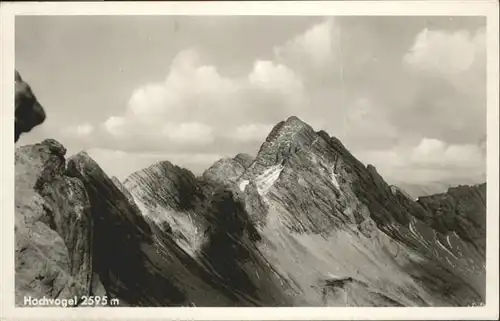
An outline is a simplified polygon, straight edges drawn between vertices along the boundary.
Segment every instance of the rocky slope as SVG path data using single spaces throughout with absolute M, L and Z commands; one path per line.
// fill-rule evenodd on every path
M 423 219 L 426 223 L 442 233 L 451 232 L 455 232 L 460 238 L 473 244 L 480 252 L 484 257 L 486 249 L 486 219 L 485 215 L 481 215 L 486 205 L 486 183 L 473 186 L 461 186 L 449 188 L 447 192 L 425 197 L 420 197 L 418 201 L 426 210 L 427 216 Z
M 65 272 L 45 288 L 32 283 L 33 273 L 41 269 L 24 270 L 22 263 L 16 264 L 16 286 L 21 294 L 62 296 L 77 291 L 104 291 L 108 296 L 120 298 L 123 304 L 145 306 L 195 305 L 200 306 L 463 306 L 481 304 L 485 299 L 485 185 L 453 188 L 446 193 L 420 198 L 416 201 L 396 186 L 389 186 L 371 165 L 364 166 L 335 138 L 322 131 L 317 132 L 296 117 L 292 117 L 274 127 L 255 158 L 244 154 L 218 161 L 199 177 L 165 160 L 134 173 L 123 182 L 110 178 L 83 152 L 65 162 L 60 147 L 54 140 L 16 150 L 16 201 L 16 239 L 34 230 L 47 239 L 58 239 L 58 246 L 44 253 L 48 266 Z M 44 249 L 31 236 L 25 236 L 23 247 Z M 19 245 L 15 257 L 19 261 L 40 257 L 25 253 Z M 70 286 L 71 280 L 87 285 L 82 287 Z
M 15 158 L 15 233 L 16 299 L 17 303 L 22 302 L 23 296 L 63 298 L 70 298 L 76 295 L 80 296 L 93 294 L 92 281 L 92 238 L 93 230 L 91 216 L 91 204 L 82 181 L 66 175 L 64 155 L 66 151 L 64 147 L 55 141 L 50 140 L 38 145 L 17 148 Z
M 237 182 L 243 191 L 245 184 L 255 183 L 257 189 L 253 194 L 267 206 L 267 212 L 248 213 L 262 222 L 261 229 L 264 241 L 262 248 L 274 267 L 294 281 L 296 291 L 302 299 L 296 304 L 317 305 L 322 303 L 330 305 L 466 305 L 484 301 L 484 259 L 474 245 L 452 229 L 434 230 L 424 219 L 435 214 L 396 189 L 389 187 L 372 166 L 365 166 L 355 159 L 338 140 L 321 131 L 316 133 L 311 127 L 293 116 L 274 128 L 262 146 L 255 160 Z M 323 283 L 333 278 L 353 280 L 330 295 L 330 289 Z M 485 218 L 485 206 L 473 214 Z M 321 291 L 313 289 L 310 285 L 316 285 Z

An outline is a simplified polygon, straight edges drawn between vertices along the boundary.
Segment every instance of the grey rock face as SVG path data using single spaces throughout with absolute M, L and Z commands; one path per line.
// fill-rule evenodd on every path
M 166 161 L 157 163 L 130 175 L 124 182 L 123 186 L 128 190 L 139 207 L 142 214 L 151 223 L 159 227 L 171 236 L 179 246 L 193 255 L 199 250 L 204 240 L 204 231 L 207 225 L 205 218 L 199 215 L 198 208 L 205 196 L 202 189 L 199 185 L 196 177 L 189 171 L 174 165 Z
M 186 210 L 192 208 L 193 199 L 200 195 L 200 191 L 197 190 L 197 181 L 195 176 L 189 171 L 174 165 L 167 161 L 163 161 L 153 165 L 145 169 L 136 172 L 132 174 L 124 181 L 124 186 L 133 194 L 139 184 L 143 190 L 147 189 L 149 197 L 153 201 L 161 200 L 162 204 L 175 210 Z M 145 203 L 148 200 L 144 199 Z
M 241 164 L 244 168 L 248 168 L 252 163 L 254 159 L 251 155 L 243 153 L 238 153 L 234 158 L 234 160 Z
M 27 296 L 40 297 L 44 295 L 54 298 L 68 298 L 91 294 L 92 270 L 92 224 L 89 199 L 83 185 L 79 180 L 69 177 L 65 173 L 64 147 L 55 141 L 47 140 L 39 144 L 17 148 L 16 153 L 16 179 L 15 183 L 16 221 L 16 304 L 23 304 L 22 297 Z
M 484 209 L 486 208 L 486 183 L 473 186 L 462 186 L 451 188 L 445 193 L 438 194 L 419 198 L 418 203 L 422 205 L 426 210 L 427 215 L 424 219 L 430 226 L 443 233 L 455 232 L 463 239 L 474 244 L 483 255 L 485 255 L 486 227 L 486 217 Z
M 241 176 L 245 170 L 245 168 L 243 164 L 235 159 L 226 158 L 220 160 L 215 163 L 208 169 L 203 173 L 202 178 L 207 181 L 215 182 L 221 184 L 225 184 L 235 182 L 237 178 Z
M 131 203 L 134 203 L 134 200 L 132 195 L 119 179 L 117 177 L 113 176 L 112 178 L 111 176 L 111 180 L 115 185 L 127 198 Z

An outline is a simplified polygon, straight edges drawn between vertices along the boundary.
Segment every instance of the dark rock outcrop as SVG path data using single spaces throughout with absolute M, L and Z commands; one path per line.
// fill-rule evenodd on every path
M 484 256 L 486 249 L 486 217 L 485 213 L 486 203 L 486 183 L 478 185 L 472 186 L 460 186 L 448 189 L 447 193 L 443 193 L 419 198 L 417 202 L 424 207 L 426 215 L 423 219 L 426 223 L 442 233 L 456 232 L 459 237 L 475 245 Z
M 29 132 L 35 127 L 43 123 L 46 119 L 46 115 L 43 107 L 38 101 L 31 88 L 27 83 L 23 81 L 17 69 L 15 72 L 15 142 L 17 142 L 21 134 Z

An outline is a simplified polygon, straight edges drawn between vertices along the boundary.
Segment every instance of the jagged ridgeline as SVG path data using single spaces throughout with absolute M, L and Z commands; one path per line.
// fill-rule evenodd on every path
M 274 127 L 255 157 L 243 154 L 217 161 L 199 177 L 165 160 L 132 174 L 122 182 L 109 176 L 84 152 L 65 160 L 65 148 L 53 139 L 16 149 L 16 304 L 23 305 L 24 296 L 62 298 L 86 295 L 105 295 L 129 306 L 466 306 L 483 304 L 485 300 L 485 247 L 486 185 L 453 187 L 446 193 L 413 199 L 396 186 L 389 186 L 372 165 L 364 166 L 335 138 L 322 131 L 317 132 L 296 117 L 292 117 Z

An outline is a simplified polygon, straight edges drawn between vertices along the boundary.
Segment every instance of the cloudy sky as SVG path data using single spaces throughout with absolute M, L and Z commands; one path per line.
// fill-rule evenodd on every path
M 387 181 L 423 184 L 434 182 L 479 182 L 485 180 L 486 88 L 486 70 L 485 19 L 480 17 L 321 17 L 220 16 L 216 17 L 170 16 L 17 16 L 16 21 L 16 67 L 31 86 L 48 114 L 47 122 L 21 138 L 17 146 L 37 142 L 45 138 L 55 138 L 67 146 L 69 155 L 85 149 L 110 174 L 122 179 L 132 172 L 160 160 L 167 160 L 200 173 L 218 159 L 244 152 L 254 155 L 274 124 L 294 114 L 318 130 L 323 129 L 340 139 L 362 162 L 374 164 Z

